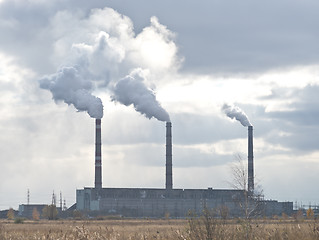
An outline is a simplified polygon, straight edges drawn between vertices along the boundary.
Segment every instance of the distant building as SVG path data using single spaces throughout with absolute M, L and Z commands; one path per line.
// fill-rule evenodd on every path
M 32 214 L 35 208 L 37 210 L 40 215 L 40 217 L 42 216 L 42 212 L 43 208 L 47 206 L 47 204 L 23 204 L 19 205 L 19 216 L 28 218 L 32 218 Z
M 293 213 L 293 202 L 279 202 L 275 200 L 265 200 L 260 203 L 264 206 L 263 209 L 263 215 L 268 216 L 273 216 L 275 215 L 280 216 L 284 213 L 288 215 L 292 215 Z
M 8 213 L 9 209 L 5 210 L 1 210 L 0 213 L 0 218 L 3 219 L 7 219 L 8 217 Z M 18 211 L 14 210 L 13 209 L 14 213 L 14 216 L 17 216 L 18 215 Z

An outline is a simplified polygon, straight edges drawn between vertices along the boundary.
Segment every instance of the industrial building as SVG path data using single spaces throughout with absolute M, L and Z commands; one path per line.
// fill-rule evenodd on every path
M 19 211 L 18 215 L 21 217 L 32 218 L 33 212 L 35 209 L 39 214 L 40 217 L 42 214 L 43 209 L 47 206 L 49 205 L 45 204 L 20 204 L 19 207 Z
M 167 216 L 176 217 L 186 217 L 190 211 L 196 214 L 201 214 L 204 209 L 215 209 L 217 214 L 223 209 L 227 209 L 228 216 L 238 217 L 244 215 L 243 203 L 246 202 L 246 207 L 250 208 L 252 213 L 268 216 L 286 214 L 291 215 L 293 212 L 293 202 L 282 202 L 266 200 L 254 197 L 253 137 L 253 127 L 248 125 L 248 191 L 231 189 L 215 189 L 211 188 L 203 189 L 174 189 L 172 178 L 172 126 L 170 122 L 166 122 L 166 181 L 165 188 L 102 188 L 102 181 L 101 130 L 101 120 L 96 118 L 95 171 L 95 188 L 76 189 L 76 209 L 91 215 L 106 214 L 120 215 L 130 217 L 162 217 Z

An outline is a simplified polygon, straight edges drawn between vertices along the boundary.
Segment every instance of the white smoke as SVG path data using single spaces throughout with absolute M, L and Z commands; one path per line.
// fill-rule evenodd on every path
M 242 125 L 246 127 L 247 126 L 252 126 L 247 116 L 239 107 L 231 105 L 225 104 L 224 104 L 222 108 L 222 110 L 229 118 L 238 120 Z
M 164 110 L 156 99 L 154 92 L 145 85 L 145 77 L 142 69 L 135 69 L 127 76 L 119 81 L 115 86 L 113 91 L 114 93 L 111 100 L 119 102 L 127 106 L 134 105 L 135 110 L 146 116 L 146 117 L 150 119 L 153 117 L 160 121 L 164 121 L 169 122 L 170 120 L 168 113 Z
M 80 65 L 85 63 L 91 72 L 91 74 L 93 70 L 95 75 L 109 73 L 108 80 L 115 81 L 122 78 L 135 68 L 149 69 L 152 74 L 162 74 L 168 72 L 175 71 L 180 65 L 182 59 L 177 56 L 178 49 L 174 41 L 175 35 L 166 26 L 162 25 L 156 17 L 151 17 L 149 26 L 146 26 L 137 36 L 134 32 L 134 27 L 132 22 L 128 17 L 121 14 L 110 8 L 104 8 L 102 9 L 93 9 L 88 16 L 84 15 L 71 13 L 67 11 L 60 12 L 56 14 L 52 21 L 52 28 L 51 32 L 57 40 L 54 45 L 55 53 L 55 57 L 61 61 L 69 61 L 63 65 Z M 69 50 L 72 49 L 71 56 Z
M 158 21 L 156 17 L 151 17 L 150 26 L 146 27 L 136 36 L 133 30 L 133 22 L 127 17 L 122 15 L 110 8 L 93 9 L 89 15 L 73 14 L 67 11 L 58 12 L 52 20 L 52 27 L 51 34 L 57 39 L 54 45 L 56 59 L 60 59 L 67 67 L 61 68 L 58 72 L 43 78 L 40 82 L 40 86 L 51 91 L 55 101 L 63 100 L 66 104 L 72 104 L 80 111 L 87 111 L 91 117 L 103 116 L 103 108 L 101 100 L 91 94 L 94 87 L 101 88 L 108 88 L 114 92 L 112 100 L 127 105 L 133 104 L 136 110 L 149 118 L 154 117 L 162 121 L 168 121 L 170 117 L 157 101 L 154 93 L 145 84 L 153 79 L 159 79 L 161 75 L 177 69 L 181 61 L 177 56 L 177 47 L 174 42 L 174 34 Z M 139 68 L 147 70 L 151 73 L 148 78 L 142 77 L 138 70 L 130 71 Z
M 103 117 L 103 107 L 101 99 L 96 97 L 91 94 L 92 88 L 91 82 L 87 81 L 83 78 L 83 74 L 80 73 L 76 67 L 62 67 L 57 73 L 47 76 L 43 77 L 40 81 L 40 87 L 51 91 L 53 98 L 56 102 L 63 101 L 69 105 L 73 105 L 78 111 L 85 111 L 93 118 L 99 118 L 99 119 Z

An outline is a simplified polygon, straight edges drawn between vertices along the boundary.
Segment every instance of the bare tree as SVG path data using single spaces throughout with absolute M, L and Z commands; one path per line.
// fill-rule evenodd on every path
M 241 215 L 243 216 L 242 221 L 242 227 L 244 228 L 245 238 L 250 240 L 252 230 L 251 223 L 251 219 L 262 215 L 263 209 L 263 192 L 261 186 L 257 183 L 253 191 L 248 191 L 248 173 L 246 165 L 244 163 L 243 158 L 241 154 L 236 154 L 236 162 L 231 165 L 232 180 L 229 184 L 235 189 L 243 191 L 234 201 L 237 203 L 241 211 Z
M 226 223 L 226 219 L 228 218 L 229 213 L 229 209 L 226 205 L 222 205 L 218 207 L 218 211 L 221 218 L 222 220 L 223 218 L 224 223 Z
M 232 181 L 228 183 L 233 187 L 233 188 L 239 190 L 243 190 L 248 191 L 248 176 L 247 169 L 244 165 L 241 154 L 238 154 L 234 157 L 236 158 L 236 162 L 231 165 L 231 167 Z
M 263 200 L 263 191 L 261 186 L 257 183 L 253 191 L 248 191 L 248 177 L 247 168 L 244 162 L 241 154 L 237 154 L 235 157 L 237 161 L 231 165 L 232 181 L 228 183 L 230 184 L 232 188 L 242 191 L 242 195 L 238 197 L 237 201 L 242 211 L 244 217 L 247 219 L 261 214 L 259 207 Z

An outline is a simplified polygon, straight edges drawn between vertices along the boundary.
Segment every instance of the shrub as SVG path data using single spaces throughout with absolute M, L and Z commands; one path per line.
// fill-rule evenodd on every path
M 38 221 L 40 217 L 40 215 L 36 208 L 34 208 L 33 207 L 32 218 L 34 221 Z
M 7 214 L 7 216 L 9 220 L 13 220 L 14 218 L 14 210 L 11 208 L 10 208 Z
M 14 221 L 14 223 L 19 224 L 23 224 L 24 222 L 24 218 L 16 218 Z

